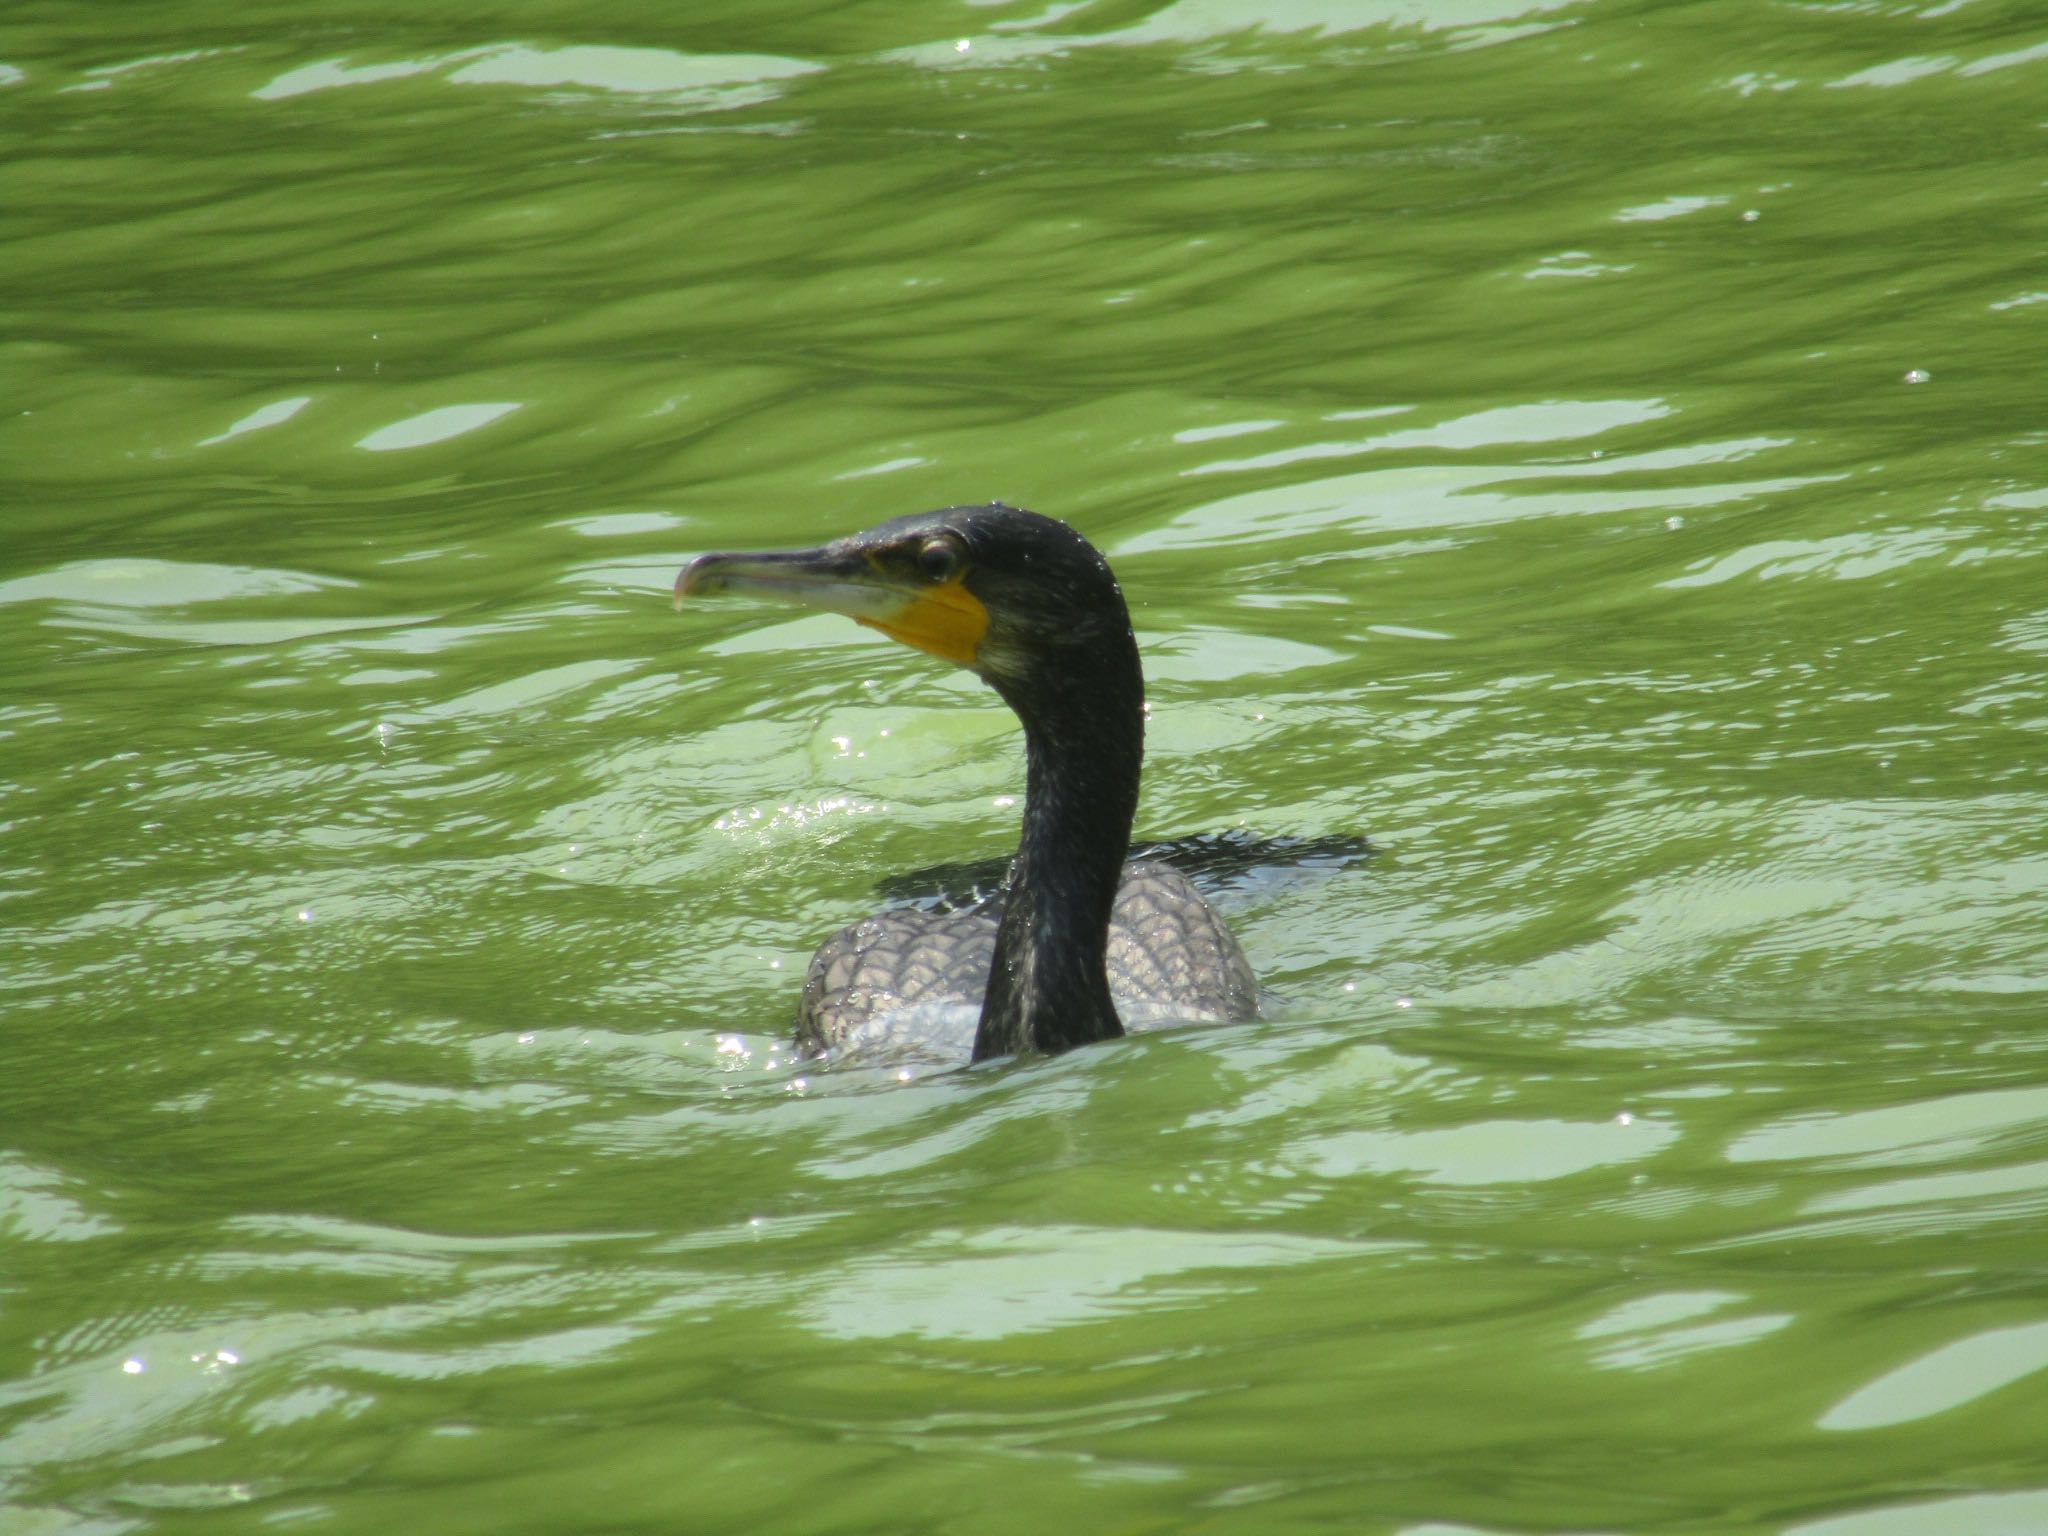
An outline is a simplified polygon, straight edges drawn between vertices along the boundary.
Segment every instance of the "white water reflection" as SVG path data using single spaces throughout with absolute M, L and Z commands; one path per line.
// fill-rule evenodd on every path
M 519 409 L 522 402 L 476 402 L 437 408 L 387 425 L 368 434 L 356 443 L 357 448 L 375 452 L 402 450 L 431 445 L 480 429 Z
M 348 586 L 352 583 L 299 571 L 143 558 L 108 558 L 78 561 L 0 582 L 0 605 L 19 602 L 43 601 L 124 608 L 163 608 L 228 600 L 294 596 Z
M 289 420 L 311 402 L 312 396 L 300 395 L 277 400 L 260 407 L 239 419 L 218 434 L 200 440 L 195 446 L 204 447 L 216 445 L 249 432 L 280 424 Z
M 2003 1493 L 1969 1494 L 1835 1516 L 1786 1527 L 1783 1536 L 2037 1536 L 2048 1527 L 2048 1489 Z
M 1809 1161 L 1820 1158 L 1854 1158 L 1871 1165 L 1944 1161 L 1983 1146 L 1993 1138 L 2018 1129 L 2048 1125 L 2048 1088 L 2022 1088 L 1965 1094 L 1836 1115 L 1801 1116 L 1753 1130 L 1735 1140 L 1725 1153 L 1730 1162 Z
M 1905 1423 L 1946 1412 L 2048 1368 L 2048 1321 L 1985 1331 L 1943 1346 L 1860 1387 L 1819 1417 L 1819 1428 L 1840 1431 L 1871 1429 Z
M 1556 442 L 1590 437 L 1662 418 L 1672 411 L 1663 400 L 1623 400 L 1593 401 L 1543 401 L 1489 409 L 1425 426 L 1408 428 L 1363 439 L 1310 444 L 1243 459 L 1214 461 L 1185 471 L 1191 475 L 1273 469 L 1303 462 L 1375 452 L 1422 450 L 1462 451 L 1493 446 Z
M 660 97 L 669 104 L 734 107 L 772 100 L 777 93 L 771 83 L 814 72 L 823 66 L 779 56 L 690 54 L 670 50 L 597 45 L 572 45 L 554 49 L 507 44 L 389 62 L 356 64 L 345 58 L 328 59 L 286 71 L 252 93 L 259 100 L 281 100 L 342 86 L 370 84 L 447 70 L 450 83 L 582 88 L 624 94 Z
M 698 104 L 744 105 L 774 98 L 773 89 L 740 90 L 815 72 L 823 66 L 788 58 L 758 55 L 694 55 L 660 49 L 583 45 L 552 49 L 512 46 L 495 50 L 455 70 L 448 78 L 456 83 L 583 87 L 614 92 L 688 99 Z
M 1479 1121 L 1463 1126 L 1413 1131 L 1361 1130 L 1300 1141 L 1285 1154 L 1288 1164 L 1322 1177 L 1345 1177 L 1363 1174 L 1410 1173 L 1434 1184 L 1469 1186 L 1546 1182 L 1598 1168 L 1647 1158 L 1677 1139 L 1677 1126 L 1659 1120 L 1631 1118 L 1625 1124 L 1618 1120 L 1573 1122 L 1555 1119 Z
M 997 1227 L 974 1233 L 936 1232 L 910 1251 L 881 1261 L 855 1260 L 821 1274 L 797 1312 L 810 1326 L 829 1337 L 847 1339 L 911 1337 L 986 1340 L 1039 1332 L 1202 1298 L 1233 1286 L 1232 1271 L 1268 1272 L 1293 1265 L 1399 1252 L 1411 1245 L 1307 1238 L 1053 1225 L 1040 1227 Z

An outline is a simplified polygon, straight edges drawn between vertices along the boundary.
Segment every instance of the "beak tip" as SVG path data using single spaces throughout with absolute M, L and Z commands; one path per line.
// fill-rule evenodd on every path
M 678 575 L 673 585 L 673 604 L 679 612 L 687 599 L 701 594 L 713 585 L 713 580 L 703 568 L 712 557 L 699 556 L 689 562 Z

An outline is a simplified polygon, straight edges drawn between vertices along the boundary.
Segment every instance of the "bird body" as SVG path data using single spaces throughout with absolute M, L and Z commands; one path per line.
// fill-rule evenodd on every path
M 1162 865 L 1126 862 L 1143 759 L 1143 672 L 1123 595 L 1101 553 L 1064 523 L 997 503 L 913 515 L 808 551 L 701 555 L 677 578 L 677 601 L 731 590 L 841 613 L 982 676 L 1017 714 L 1026 735 L 1026 791 L 1019 846 L 999 905 L 969 915 L 887 911 L 843 930 L 818 951 L 806 982 L 797 1025 L 798 1046 L 815 1052 L 887 1043 L 937 1046 L 973 1008 L 972 1059 L 1057 1051 L 1122 1035 L 1126 1024 L 1166 1019 L 1241 1019 L 1257 1012 L 1257 984 L 1236 940 L 1186 878 Z
M 820 947 L 811 961 L 798 1010 L 796 1044 L 808 1053 L 833 1049 L 887 1054 L 958 1055 L 970 1051 L 995 956 L 1001 897 L 992 909 L 939 914 L 905 907 L 883 911 L 842 929 Z M 1104 966 L 1113 1006 L 1126 1031 L 1166 1022 L 1219 1021 L 1252 1017 L 1258 1006 L 1257 980 L 1236 939 L 1187 876 L 1165 864 L 1134 860 L 1123 865 L 1108 927 Z

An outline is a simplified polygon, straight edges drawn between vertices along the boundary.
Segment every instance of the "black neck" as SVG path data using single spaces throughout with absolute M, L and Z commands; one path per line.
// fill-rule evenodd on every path
M 1129 843 L 1143 755 L 1143 686 L 1134 638 L 1126 625 L 1091 647 L 1057 678 L 1037 678 L 1023 689 L 1000 689 L 1025 726 L 1027 783 L 1020 842 L 998 931 L 991 975 L 973 1051 L 974 1061 L 1026 1051 L 1052 1053 L 1124 1033 L 1109 993 L 1105 961 L 1110 914 Z

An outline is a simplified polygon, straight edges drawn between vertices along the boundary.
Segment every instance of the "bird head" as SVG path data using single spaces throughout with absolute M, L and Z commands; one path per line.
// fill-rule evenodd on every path
M 890 637 L 977 673 L 1010 699 L 1037 694 L 1084 667 L 1089 654 L 1107 646 L 1135 653 L 1126 603 L 1105 559 L 1086 539 L 1062 522 L 995 502 L 904 516 L 815 548 L 791 551 L 706 554 L 690 562 L 675 584 L 677 603 L 729 591 L 847 615 Z

